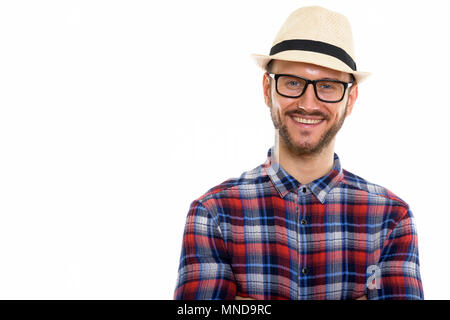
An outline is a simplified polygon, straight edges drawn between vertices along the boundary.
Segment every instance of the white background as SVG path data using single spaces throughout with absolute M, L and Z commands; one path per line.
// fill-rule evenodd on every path
M 426 299 L 449 299 L 447 275 L 450 213 L 447 204 L 449 177 L 448 163 L 449 93 L 448 32 L 450 26 L 446 1 L 111 1 L 0 1 L 0 299 L 173 299 L 184 223 L 191 202 L 212 187 L 263 163 L 274 140 L 273 126 L 262 96 L 262 72 L 248 56 L 252 53 L 267 53 L 280 26 L 292 11 L 304 5 L 318 4 L 345 14 L 353 25 L 358 70 L 373 72 L 373 76 L 359 87 L 359 97 L 353 112 L 338 135 L 336 150 L 345 169 L 388 188 L 409 203 L 416 218 L 423 285 Z

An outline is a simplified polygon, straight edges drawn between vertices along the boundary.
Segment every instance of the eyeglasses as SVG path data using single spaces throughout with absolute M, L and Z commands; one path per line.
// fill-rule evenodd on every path
M 279 95 L 290 98 L 297 98 L 303 95 L 310 83 L 313 85 L 315 94 L 318 100 L 329 103 L 336 103 L 341 101 L 344 97 L 347 88 L 355 82 L 347 82 L 331 79 L 327 79 L 311 80 L 300 77 L 287 74 L 270 74 L 268 75 L 276 80 L 276 90 Z

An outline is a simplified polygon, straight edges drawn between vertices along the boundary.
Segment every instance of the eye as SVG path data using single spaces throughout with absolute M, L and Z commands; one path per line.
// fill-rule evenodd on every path
M 336 90 L 341 84 L 335 82 L 325 81 L 320 81 L 322 82 L 318 82 L 317 85 L 319 90 Z
M 286 87 L 287 86 L 291 88 L 296 88 L 300 86 L 300 82 L 295 80 L 290 80 L 286 83 Z

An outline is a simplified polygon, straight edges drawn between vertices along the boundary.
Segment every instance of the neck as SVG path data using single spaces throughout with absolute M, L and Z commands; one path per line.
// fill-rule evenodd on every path
M 332 140 L 329 145 L 323 148 L 321 152 L 316 154 L 296 155 L 282 142 L 278 143 L 276 138 L 274 152 L 275 158 L 282 167 L 293 177 L 302 184 L 307 184 L 327 174 L 333 168 L 334 162 L 334 149 L 335 139 Z

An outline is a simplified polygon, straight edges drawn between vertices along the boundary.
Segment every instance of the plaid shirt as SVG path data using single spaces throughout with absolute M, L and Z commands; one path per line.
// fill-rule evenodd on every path
M 239 178 L 228 179 L 191 203 L 185 226 L 175 299 L 234 299 L 236 295 L 258 299 L 355 299 L 365 294 L 370 299 L 424 299 L 419 267 L 418 242 L 413 215 L 407 203 L 385 188 L 367 181 L 341 168 L 338 156 L 334 153 L 334 167 L 328 174 L 307 184 L 301 184 L 272 159 L 273 146 L 268 152 L 267 161 L 253 170 L 243 173 Z

